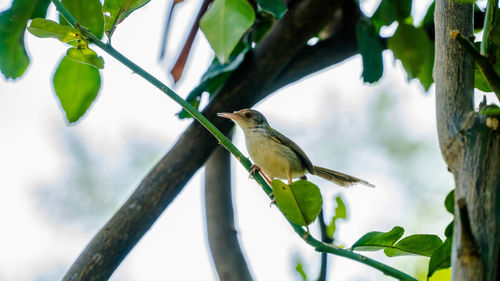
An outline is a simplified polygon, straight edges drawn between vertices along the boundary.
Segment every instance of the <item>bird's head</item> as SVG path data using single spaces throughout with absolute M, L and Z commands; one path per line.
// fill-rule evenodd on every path
M 261 127 L 265 127 L 269 126 L 265 117 L 259 112 L 255 110 L 249 109 L 241 109 L 243 110 L 236 111 L 232 113 L 218 113 L 217 116 L 227 118 L 232 120 L 238 124 L 243 130 Z

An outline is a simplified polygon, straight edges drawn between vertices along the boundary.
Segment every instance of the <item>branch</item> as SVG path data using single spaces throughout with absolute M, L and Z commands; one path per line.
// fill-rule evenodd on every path
M 144 78 L 185 108 L 198 122 L 193 122 L 168 153 L 143 180 L 137 189 L 117 212 L 96 235 L 67 272 L 63 280 L 107 280 L 126 255 L 151 226 L 161 213 L 172 201 L 193 174 L 203 163 L 217 144 L 211 134 L 237 158 L 247 170 L 251 170 L 251 163 L 221 132 L 228 132 L 233 125 L 229 122 L 215 117 L 215 113 L 250 106 L 270 93 L 267 86 L 271 85 L 286 64 L 325 23 L 338 6 L 339 1 L 309 0 L 299 3 L 283 17 L 263 40 L 248 59 L 232 75 L 228 81 L 204 111 L 208 120 L 191 106 L 158 80 L 122 55 L 109 45 L 98 40 L 89 32 L 82 28 L 82 32 L 96 45 L 131 69 L 135 73 Z M 402 280 L 417 280 L 393 268 L 353 252 L 323 243 L 315 239 L 301 227 L 290 223 L 296 233 L 317 250 L 334 254 L 352 259 L 371 266 L 386 274 Z M 52 0 L 58 10 L 72 25 L 76 24 L 75 20 L 58 0 Z M 261 186 L 267 194 L 271 194 L 271 189 L 260 175 L 256 174 L 254 178 Z
M 485 14 L 483 29 L 483 39 L 481 43 L 480 49 L 481 55 L 489 58 L 493 56 L 494 46 L 491 40 L 491 33 L 494 27 L 495 21 L 495 15 L 497 8 L 498 4 L 498 0 L 488 0 L 487 6 Z
M 478 66 L 480 71 L 488 84 L 495 93 L 500 100 L 500 76 L 496 72 L 493 66 L 488 59 L 488 58 L 481 54 L 479 52 L 476 48 L 473 43 L 457 30 L 452 30 L 451 35 L 474 59 Z
M 464 120 L 473 109 L 474 68 L 472 56 L 450 36 L 452 30 L 457 30 L 467 37 L 472 36 L 473 32 L 472 24 L 473 4 L 464 4 L 458 3 L 453 0 L 437 0 L 435 8 L 436 10 L 435 14 L 436 48 L 434 68 L 434 76 L 436 91 L 436 105 L 438 132 L 439 141 L 442 153 L 451 171 L 455 171 L 458 160 L 461 150 L 460 146 L 452 145 L 458 133 L 461 129 Z
M 321 235 L 321 241 L 325 243 L 329 244 L 333 243 L 333 239 L 329 237 L 326 233 L 326 224 L 325 222 L 323 208 L 322 209 L 318 217 L 318 219 Z M 317 281 L 326 281 L 327 279 L 328 257 L 327 253 L 321 253 L 321 260 L 320 273 L 318 278 Z
M 205 188 L 204 192 L 205 202 L 205 212 L 207 233 L 210 251 L 220 281 L 253 281 L 241 249 L 238 240 L 234 222 L 234 216 L 231 191 L 231 180 L 230 157 L 229 152 L 221 147 L 218 147 L 210 157 L 205 166 Z

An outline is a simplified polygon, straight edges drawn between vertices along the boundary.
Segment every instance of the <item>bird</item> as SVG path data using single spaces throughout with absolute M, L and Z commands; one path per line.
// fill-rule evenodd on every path
M 309 158 L 301 148 L 293 141 L 270 126 L 267 120 L 262 113 L 252 109 L 242 109 L 231 113 L 225 112 L 217 113 L 217 116 L 230 119 L 236 123 L 242 130 L 245 136 L 245 142 L 250 157 L 254 163 L 251 170 L 250 175 L 258 171 L 262 173 L 267 182 L 271 184 L 272 180 L 276 178 L 288 180 L 288 184 L 292 184 L 294 178 L 307 179 L 306 174 L 315 175 L 341 186 L 346 187 L 356 184 L 360 184 L 374 188 L 374 185 L 366 181 L 350 175 L 329 169 L 313 165 Z

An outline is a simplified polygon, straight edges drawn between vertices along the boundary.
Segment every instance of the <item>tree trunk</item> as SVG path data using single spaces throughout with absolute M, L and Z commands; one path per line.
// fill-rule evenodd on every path
M 436 50 L 434 75 L 436 86 L 436 98 L 438 133 L 441 150 L 449 169 L 453 173 L 455 181 L 455 218 L 452 254 L 452 280 L 459 281 L 484 280 L 492 281 L 500 279 L 498 268 L 499 264 L 500 210 L 500 132 L 486 126 L 485 117 L 473 111 L 474 67 L 471 56 L 449 35 L 452 30 L 458 30 L 467 37 L 472 36 L 473 18 L 473 4 L 461 4 L 451 0 L 437 0 L 435 8 Z
M 253 281 L 238 241 L 236 228 L 234 222 L 234 216 L 232 200 L 231 185 L 230 152 L 219 145 L 215 150 L 206 163 L 205 176 L 205 193 L 204 191 L 205 206 L 206 226 L 209 246 L 212 258 L 220 281 Z

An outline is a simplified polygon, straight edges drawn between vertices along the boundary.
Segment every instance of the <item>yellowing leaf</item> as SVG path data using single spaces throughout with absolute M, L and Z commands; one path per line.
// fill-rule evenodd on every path
M 31 21 L 30 26 L 26 29 L 34 35 L 41 38 L 55 38 L 63 42 L 67 42 L 75 40 L 80 39 L 79 33 L 76 29 L 69 26 L 63 25 L 53 21 L 40 18 L 36 18 Z
M 72 59 L 74 61 L 87 64 L 95 67 L 99 69 L 103 69 L 104 67 L 104 62 L 103 58 L 99 56 L 92 50 L 88 48 L 82 48 L 74 47 L 69 49 L 68 49 L 66 54 L 68 58 Z

